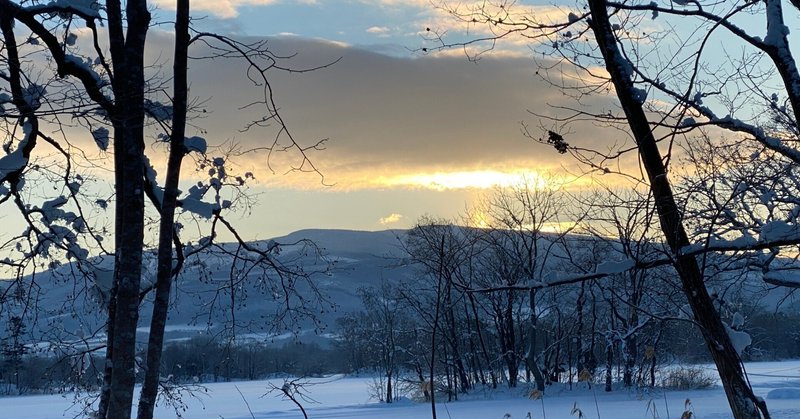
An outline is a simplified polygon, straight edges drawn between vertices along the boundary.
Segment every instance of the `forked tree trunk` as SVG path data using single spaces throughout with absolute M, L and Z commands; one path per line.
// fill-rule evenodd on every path
M 113 333 L 109 335 L 109 346 L 112 351 L 108 406 L 104 416 L 109 419 L 130 419 L 135 381 L 136 329 L 138 324 L 144 226 L 144 194 L 143 169 L 144 137 L 144 47 L 150 20 L 150 14 L 145 0 L 128 0 L 123 20 L 120 1 L 107 1 L 107 6 L 110 48 L 115 76 L 112 85 L 116 102 L 111 118 L 114 131 L 114 152 L 116 203 L 116 221 L 115 226 L 116 242 L 114 283 L 116 288 L 114 317 L 109 319 L 109 324 L 113 324 Z M 128 24 L 123 35 L 123 21 Z
M 684 292 L 717 368 L 728 400 L 735 419 L 758 419 L 762 413 L 768 418 L 766 404 L 755 397 L 744 376 L 740 359 L 705 287 L 703 275 L 695 257 L 680 255 L 680 249 L 690 244 L 666 172 L 664 163 L 641 103 L 637 102 L 628 63 L 619 50 L 608 16 L 606 0 L 589 0 L 591 15 L 590 25 L 634 137 L 642 163 L 647 173 L 663 232 L 667 242 L 676 259 L 674 266 L 680 278 Z

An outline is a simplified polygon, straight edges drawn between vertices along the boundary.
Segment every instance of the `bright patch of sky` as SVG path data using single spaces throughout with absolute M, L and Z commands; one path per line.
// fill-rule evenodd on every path
M 420 0 L 401 1 L 393 0 L 302 0 L 298 1 L 282 0 L 237 0 L 193 2 L 196 13 L 207 13 L 206 25 L 242 35 L 259 36 L 292 35 L 301 37 L 336 41 L 392 55 L 409 56 L 424 46 L 423 36 L 428 28 L 447 30 L 450 39 L 464 40 L 481 32 L 481 28 L 473 27 L 470 32 L 453 22 L 438 1 Z M 554 10 L 550 3 L 541 1 L 520 1 L 514 7 L 521 10 L 537 7 L 550 11 Z M 163 8 L 168 8 L 170 1 L 160 0 Z M 476 2 L 459 2 L 459 6 L 470 5 Z
M 386 43 L 413 48 L 421 41 L 417 34 L 421 29 L 418 21 L 420 13 L 426 13 L 419 7 L 414 5 L 406 6 L 381 6 L 379 2 L 333 1 L 317 0 L 319 1 L 275 1 L 268 5 L 259 5 L 255 2 L 236 2 L 239 6 L 227 2 L 236 12 L 235 16 L 225 10 L 230 9 L 217 5 L 203 8 L 210 15 L 205 24 L 242 35 L 259 36 L 269 36 L 284 35 L 339 41 L 352 45 L 364 46 L 376 44 L 383 44 L 380 49 L 386 51 Z M 409 53 L 403 48 L 397 48 L 393 51 L 398 54 Z M 195 10 L 200 8 L 195 4 Z

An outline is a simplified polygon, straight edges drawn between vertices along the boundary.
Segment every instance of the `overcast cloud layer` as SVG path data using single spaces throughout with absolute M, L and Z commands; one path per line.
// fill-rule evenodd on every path
M 523 120 L 535 128 L 540 123 L 527 110 L 547 113 L 549 105 L 565 103 L 564 95 L 537 77 L 533 60 L 510 56 L 487 57 L 474 64 L 461 55 L 431 57 L 399 58 L 327 41 L 284 37 L 270 40 L 270 48 L 279 55 L 297 54 L 284 64 L 297 68 L 307 68 L 337 62 L 329 67 L 303 74 L 272 73 L 272 82 L 279 107 L 296 138 L 308 145 L 319 139 L 329 138 L 324 151 L 314 152 L 312 158 L 330 181 L 345 189 L 382 186 L 380 180 L 422 173 L 486 170 L 513 172 L 528 170 L 541 172 L 556 169 L 562 164 L 572 164 L 552 149 L 525 138 L 520 131 Z M 268 145 L 273 135 L 270 130 L 240 133 L 236 131 L 257 115 L 238 107 L 257 98 L 259 90 L 243 77 L 244 68 L 224 61 L 202 60 L 191 63 L 192 95 L 209 100 L 207 108 L 211 113 L 197 123 L 207 129 L 210 144 L 234 140 L 244 148 Z M 300 186 L 312 178 L 293 175 L 270 179 L 281 184 Z M 264 169 L 261 155 L 246 162 L 254 170 Z

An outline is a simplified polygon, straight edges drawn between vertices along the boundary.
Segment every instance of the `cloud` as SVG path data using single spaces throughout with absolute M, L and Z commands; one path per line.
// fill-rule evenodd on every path
M 366 32 L 372 34 L 380 36 L 389 36 L 390 29 L 388 27 L 384 26 L 373 26 L 366 29 Z
M 393 213 L 385 217 L 383 217 L 379 219 L 379 223 L 382 225 L 386 225 L 396 223 L 405 217 L 402 215 L 397 213 Z
M 208 12 L 220 18 L 227 19 L 238 17 L 239 13 L 238 8 L 245 6 L 269 6 L 280 2 L 280 0 L 194 0 L 192 3 L 192 11 Z M 171 10 L 175 10 L 175 2 L 171 0 L 155 0 L 155 4 L 160 7 Z M 317 0 L 300 0 L 299 3 L 306 4 L 317 4 Z
M 401 58 L 335 42 L 295 37 L 278 37 L 267 40 L 275 57 L 290 57 L 277 65 L 302 69 L 338 62 L 326 68 L 305 73 L 269 72 L 274 98 L 293 137 L 305 147 L 327 138 L 321 150 L 308 150 L 307 156 L 325 177 L 323 181 L 318 174 L 290 171 L 303 162 L 298 152 L 268 153 L 276 134 L 284 145 L 289 138 L 274 125 L 243 128 L 264 115 L 264 108 L 245 106 L 264 97 L 262 87 L 250 82 L 244 60 L 191 60 L 190 65 L 191 96 L 197 105 L 187 136 L 199 135 L 207 139 L 210 157 L 232 154 L 230 173 L 254 173 L 258 185 L 272 189 L 352 191 L 367 190 L 411 190 L 450 191 L 488 188 L 509 183 L 523 174 L 539 174 L 559 171 L 565 166 L 577 174 L 581 173 L 573 159 L 526 137 L 521 133 L 523 121 L 534 136 L 546 135 L 543 129 L 551 129 L 552 121 L 543 120 L 530 113 L 559 115 L 558 106 L 577 106 L 573 100 L 541 79 L 529 57 L 509 55 L 489 55 L 476 64 L 461 56 L 430 56 Z M 561 130 L 567 141 L 600 150 L 633 144 L 631 139 L 614 129 L 603 129 L 586 122 Z M 149 36 L 148 61 L 157 61 L 168 69 L 172 35 L 154 29 Z M 598 95 L 582 98 L 589 110 L 615 109 L 612 99 Z M 147 152 L 159 173 L 164 173 L 163 147 L 150 147 Z M 205 171 L 195 171 L 193 165 L 186 163 L 185 180 L 203 178 Z M 90 135 L 82 143 L 93 157 L 98 153 Z M 199 57 L 208 52 L 197 49 L 192 53 Z M 248 43 L 259 38 L 241 38 Z

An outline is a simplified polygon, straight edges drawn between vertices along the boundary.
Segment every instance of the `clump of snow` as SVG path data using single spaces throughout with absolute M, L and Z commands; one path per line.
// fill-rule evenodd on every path
M 38 109 L 41 105 L 41 100 L 42 96 L 46 93 L 46 87 L 33 83 L 32 83 L 27 86 L 23 92 L 23 97 L 26 103 L 34 109 Z
M 109 143 L 109 130 L 103 127 L 99 127 L 91 132 L 95 142 L 102 151 L 106 151 L 108 147 Z
M 800 230 L 796 224 L 790 224 L 784 221 L 779 220 L 766 223 L 761 229 L 759 239 L 761 242 L 765 242 L 796 239 L 800 235 Z
M 171 120 L 173 114 L 173 110 L 172 106 L 163 104 L 157 101 L 145 100 L 145 109 L 148 115 L 160 122 L 165 122 Z
M 759 199 L 762 203 L 766 205 L 770 203 L 775 197 L 775 192 L 771 190 L 765 190 L 759 197 Z
M 631 259 L 620 261 L 610 261 L 604 262 L 598 265 L 596 269 L 596 273 L 601 274 L 612 274 L 621 273 L 627 271 L 631 269 L 636 265 L 635 261 Z
M 182 208 L 187 211 L 206 219 L 213 217 L 214 213 L 220 209 L 220 206 L 214 203 L 208 203 L 200 200 L 188 198 L 183 200 L 182 201 L 181 209 Z
M 789 28 L 783 24 L 783 19 L 780 2 L 767 2 L 767 22 L 768 20 L 767 34 L 764 39 L 765 43 L 776 47 L 783 44 L 783 39 L 790 34 Z
M 53 5 L 67 9 L 68 8 L 79 12 L 89 17 L 100 18 L 99 9 L 100 11 L 100 4 L 94 0 L 57 0 L 50 3 L 51 7 Z
M 739 329 L 744 326 L 744 317 L 739 312 L 735 312 L 733 316 L 731 324 L 731 327 L 736 328 L 734 329 Z
M 160 205 L 163 201 L 164 192 L 163 188 L 158 186 L 157 173 L 155 169 L 150 162 L 148 157 L 145 155 L 143 158 L 143 162 L 145 166 L 145 174 L 147 179 L 151 185 L 151 189 L 157 200 Z
M 76 66 L 81 68 L 85 71 L 91 74 L 94 80 L 98 82 L 102 82 L 102 78 L 92 67 L 92 60 L 88 58 L 84 58 L 69 54 L 66 54 L 64 58 L 66 62 L 72 63 Z
M 727 324 L 723 322 L 727 333 L 731 340 L 733 346 L 737 353 L 737 354 L 741 355 L 745 348 L 746 348 L 752 343 L 752 339 L 750 335 L 744 331 L 736 330 Z
M 579 17 L 575 14 L 571 12 L 568 15 L 568 20 L 570 23 L 574 23 L 578 21 L 579 19 Z
M 800 388 L 778 388 L 772 390 L 768 392 L 766 398 L 769 399 L 800 399 Z
M 215 203 L 210 203 L 202 201 L 202 199 L 208 189 L 208 187 L 199 182 L 197 185 L 191 187 L 188 192 L 188 195 L 180 201 L 181 207 L 185 211 L 192 213 L 203 218 L 211 218 L 215 212 L 219 211 L 221 207 Z
M 27 120 L 23 125 L 23 129 L 24 135 L 23 139 L 19 144 L 16 150 L 0 158 L 0 179 L 4 179 L 11 173 L 19 170 L 25 167 L 28 163 L 28 159 L 24 154 L 24 150 L 32 135 L 36 135 L 32 131 L 32 127 Z M 21 189 L 22 186 L 18 183 L 17 187 Z M 23 180 L 20 177 L 20 182 Z
M 201 154 L 205 154 L 207 150 L 207 143 L 205 139 L 201 137 L 197 136 L 193 136 L 185 139 L 184 142 L 187 152 L 191 152 L 193 151 Z
M 762 274 L 765 282 L 785 284 L 796 284 L 797 287 L 800 287 L 800 274 L 795 270 L 792 269 L 788 270 L 771 270 Z
M 646 103 L 645 102 L 647 98 L 647 91 L 643 89 L 635 88 L 633 90 L 633 97 L 636 102 L 640 104 Z

